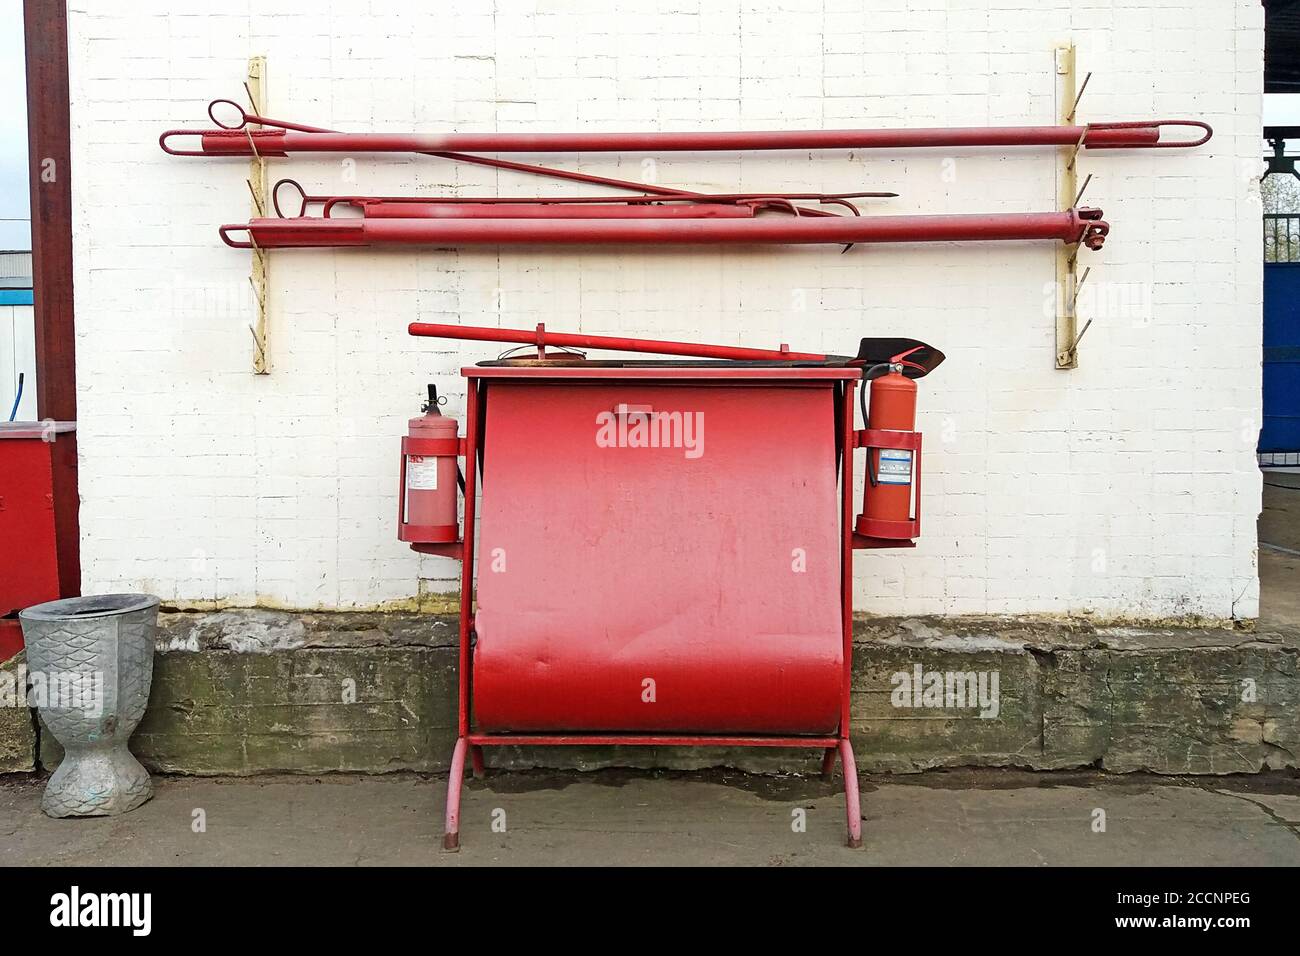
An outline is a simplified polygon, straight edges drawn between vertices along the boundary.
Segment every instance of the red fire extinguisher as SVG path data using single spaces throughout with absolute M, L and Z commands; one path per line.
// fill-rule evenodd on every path
M 428 386 L 428 402 L 422 407 L 423 415 L 409 419 L 407 436 L 403 437 L 399 501 L 399 540 L 413 544 L 438 544 L 456 542 L 459 538 L 457 487 L 460 479 L 458 422 L 441 414 L 438 406 L 446 400 L 439 398 L 435 384 Z
M 863 419 L 867 429 L 857 433 L 857 445 L 868 449 L 863 511 L 856 520 L 856 533 L 869 538 L 896 540 L 917 538 L 920 532 L 920 466 L 921 434 L 915 431 L 917 383 L 904 374 L 905 369 L 922 367 L 906 360 L 913 348 L 865 371 L 861 395 Z M 867 400 L 868 386 L 870 391 L 870 407 L 868 413 Z

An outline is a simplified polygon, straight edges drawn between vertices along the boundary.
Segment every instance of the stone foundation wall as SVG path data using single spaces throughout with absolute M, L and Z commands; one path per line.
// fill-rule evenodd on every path
M 1097 627 L 1084 624 L 1003 620 L 872 619 L 857 622 L 853 673 L 853 740 L 861 771 L 911 772 L 933 767 L 994 766 L 1053 769 L 1093 766 L 1118 772 L 1221 774 L 1300 766 L 1300 637 L 1290 632 L 1184 628 Z M 257 610 L 162 615 L 151 704 L 131 747 L 151 770 L 189 774 L 443 771 L 450 757 L 456 726 L 456 629 L 454 616 L 404 614 L 307 614 Z M 682 768 L 725 766 L 761 771 L 817 769 L 816 751 L 637 748 L 499 748 L 488 753 L 489 765 L 596 768 L 609 765 Z M 27 709 L 5 708 L 0 714 L 0 771 L 55 766 L 60 756 L 58 743 L 45 731 L 36 740 Z M 965 702 L 956 697 L 957 684 L 976 692 Z

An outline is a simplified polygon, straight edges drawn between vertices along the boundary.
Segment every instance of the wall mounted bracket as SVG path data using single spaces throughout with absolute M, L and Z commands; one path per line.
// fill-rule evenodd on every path
M 255 374 L 269 374 L 271 367 L 269 349 L 267 307 L 269 259 L 268 250 L 253 245 L 250 279 L 254 295 L 255 319 L 250 327 L 254 341 L 253 370 Z M 253 150 L 249 166 L 248 183 L 254 216 L 266 216 L 268 207 L 268 184 L 266 159 L 258 153 L 250 132 L 249 140 Z M 259 116 L 266 103 L 266 57 L 255 56 L 249 59 L 245 87 L 251 110 Z M 247 127 L 246 129 L 260 129 L 260 127 Z
M 1090 325 L 1090 320 L 1080 331 L 1077 308 L 1080 288 L 1090 272 L 1086 269 L 1080 278 L 1078 274 L 1078 260 L 1079 244 L 1061 244 L 1056 250 L 1055 279 L 1055 368 L 1062 370 L 1078 368 L 1078 343 Z M 1077 82 L 1075 46 L 1069 44 L 1055 47 L 1057 123 L 1074 127 L 1077 108 L 1092 74 L 1088 73 L 1080 86 Z M 1071 209 L 1080 201 L 1091 179 L 1087 176 L 1081 188 L 1078 183 L 1077 161 L 1084 144 L 1086 129 L 1075 144 L 1058 148 L 1056 177 L 1059 209 Z

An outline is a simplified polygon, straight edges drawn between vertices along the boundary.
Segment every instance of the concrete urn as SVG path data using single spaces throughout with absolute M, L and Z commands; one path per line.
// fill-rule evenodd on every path
M 65 757 L 48 782 L 42 801 L 42 810 L 51 817 L 104 816 L 125 813 L 145 803 L 154 793 L 149 774 L 128 749 L 128 740 L 145 713 L 151 684 L 159 598 L 144 594 L 110 594 L 53 601 L 28 608 L 20 613 L 33 699 L 47 727 L 65 748 Z

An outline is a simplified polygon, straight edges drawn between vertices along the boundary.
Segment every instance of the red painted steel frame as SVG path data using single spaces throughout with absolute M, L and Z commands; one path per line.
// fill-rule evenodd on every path
M 471 367 L 461 370 L 467 381 L 467 431 L 465 443 L 465 530 L 461 584 L 458 671 L 458 736 L 450 766 L 445 818 L 444 849 L 458 851 L 461 794 L 467 752 L 477 773 L 483 773 L 482 747 L 536 745 L 549 746 L 606 745 L 813 747 L 823 750 L 822 772 L 830 774 L 837 754 L 843 765 L 846 808 L 847 846 L 855 848 L 862 846 L 862 819 L 856 767 L 850 737 L 852 626 L 853 468 L 855 395 L 862 372 L 858 369 L 732 369 L 710 368 L 652 369 L 559 369 L 492 367 Z M 481 425 L 489 380 L 508 378 L 531 379 L 574 376 L 581 378 L 611 380 L 652 377 L 661 380 L 699 380 L 730 381 L 786 379 L 806 379 L 836 382 L 840 406 L 838 415 L 841 495 L 841 612 L 843 651 L 839 731 L 836 735 L 780 736 L 671 734 L 492 734 L 475 731 L 471 721 L 473 600 L 477 476 Z

